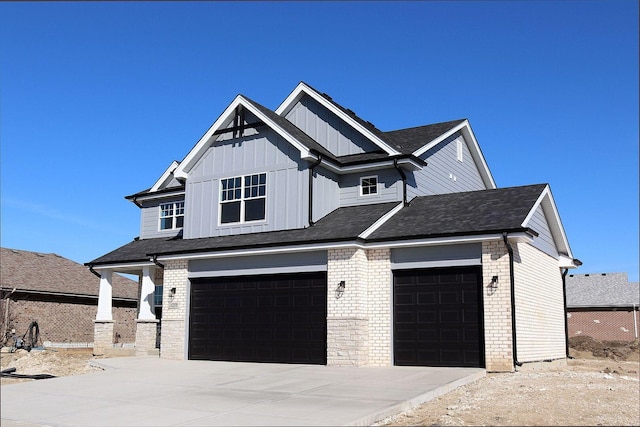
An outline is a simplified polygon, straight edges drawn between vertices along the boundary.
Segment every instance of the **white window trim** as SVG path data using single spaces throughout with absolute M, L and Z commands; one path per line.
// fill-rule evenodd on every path
M 167 231 L 177 230 L 185 227 L 176 227 L 178 215 L 176 215 L 177 210 L 175 204 L 182 203 L 183 214 L 178 216 L 183 216 L 183 224 L 184 226 L 185 208 L 185 202 L 183 199 L 178 201 L 162 203 L 158 204 L 158 231 L 162 232 Z M 162 206 L 165 205 L 169 205 L 169 204 L 173 205 L 173 213 L 170 217 L 173 219 L 171 228 L 162 228 L 162 220 L 170 216 L 164 217 L 162 215 Z
M 360 177 L 359 194 L 362 197 L 369 197 L 378 196 L 379 194 L 379 186 L 380 182 L 377 175 L 369 175 L 371 176 L 366 176 Z M 373 179 L 371 178 L 375 178 L 376 182 L 376 192 L 374 193 L 364 194 L 363 191 L 363 181 L 366 179 Z
M 235 226 L 247 224 L 259 224 L 267 222 L 267 206 L 268 190 L 269 186 L 268 182 L 269 180 L 268 176 L 269 174 L 265 172 L 260 172 L 256 173 L 251 173 L 242 175 L 230 176 L 219 179 L 218 203 L 218 226 L 220 227 Z M 222 180 L 236 178 L 241 177 L 241 198 L 236 200 L 240 201 L 240 221 L 237 222 L 221 223 L 222 211 L 222 205 L 228 202 L 224 202 L 221 200 L 222 188 Z M 248 176 L 260 175 L 265 174 L 265 197 L 255 197 L 245 198 L 244 195 L 244 178 Z M 245 214 L 245 201 L 258 199 L 261 198 L 265 198 L 265 219 L 246 221 L 244 220 Z

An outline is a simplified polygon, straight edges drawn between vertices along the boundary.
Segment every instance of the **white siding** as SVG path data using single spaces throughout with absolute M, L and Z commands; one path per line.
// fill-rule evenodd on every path
M 561 274 L 558 265 L 558 260 L 525 243 L 521 243 L 516 246 L 514 265 L 517 345 L 517 354 L 519 362 L 531 362 L 564 358 L 566 354 L 565 341 L 563 292 Z

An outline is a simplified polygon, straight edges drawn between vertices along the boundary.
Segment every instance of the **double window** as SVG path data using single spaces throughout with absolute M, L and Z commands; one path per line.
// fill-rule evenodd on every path
M 160 230 L 168 230 L 182 228 L 184 223 L 184 200 L 179 202 L 175 202 L 167 203 L 160 204 Z
M 239 223 L 263 220 L 266 218 L 266 173 L 256 174 L 222 179 L 220 187 L 220 224 Z
M 362 177 L 360 180 L 360 190 L 361 196 L 365 196 L 378 194 L 378 180 L 377 176 L 370 176 L 368 177 Z

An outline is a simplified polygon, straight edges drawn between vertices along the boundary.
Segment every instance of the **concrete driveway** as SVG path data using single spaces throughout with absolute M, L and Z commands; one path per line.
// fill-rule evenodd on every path
M 383 368 L 329 367 L 325 366 L 165 360 L 154 357 L 129 357 L 97 360 L 106 371 L 74 376 L 1 386 L 1 426 L 47 425 L 52 426 L 156 426 L 307 425 L 367 425 L 432 399 L 457 387 L 485 376 L 485 370 L 468 368 L 389 367 Z

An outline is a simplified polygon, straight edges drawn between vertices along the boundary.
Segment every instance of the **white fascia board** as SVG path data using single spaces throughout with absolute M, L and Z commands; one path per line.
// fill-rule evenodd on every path
M 174 170 L 178 167 L 179 163 L 180 162 L 174 161 L 173 161 L 163 174 L 156 182 L 149 191 L 153 192 L 158 191 L 170 178 Z
M 275 111 L 279 115 L 283 116 L 290 111 L 294 104 L 299 101 L 304 94 L 308 95 L 341 119 L 349 124 L 355 129 L 372 142 L 390 155 L 397 155 L 401 154 L 375 135 L 347 114 L 338 108 L 331 102 L 326 99 L 320 94 L 302 82 L 301 81 L 291 93 Z
M 378 229 L 404 207 L 404 203 L 401 202 L 395 207 L 377 220 L 371 226 L 361 233 L 358 237 L 362 239 L 366 239 L 374 232 Z
M 576 265 L 573 258 L 565 256 L 566 255 L 561 255 L 559 256 L 559 260 L 558 262 L 559 268 L 567 268 L 569 269 L 578 268 L 578 265 Z
M 386 160 L 347 166 L 340 166 L 330 161 L 323 158 L 321 164 L 322 166 L 331 171 L 340 175 L 352 173 L 364 172 L 388 168 L 394 167 L 394 163 L 393 160 Z M 404 170 L 414 171 L 422 169 L 424 167 L 411 159 L 402 159 L 397 161 L 399 166 L 408 166 Z
M 163 192 L 159 194 L 149 194 L 138 197 L 137 196 L 135 200 L 139 202 L 158 199 L 173 197 L 182 195 L 186 194 L 184 189 L 180 189 L 173 192 Z
M 208 147 L 209 141 L 215 132 L 220 129 L 223 124 L 227 122 L 234 113 L 236 108 L 241 105 L 264 122 L 299 150 L 303 159 L 316 159 L 310 152 L 308 148 L 304 146 L 298 141 L 255 108 L 252 105 L 248 100 L 241 95 L 237 95 L 230 105 L 224 111 L 214 123 L 200 139 L 195 146 L 187 155 L 174 172 L 175 178 L 182 178 L 186 179 L 188 176 L 188 171 Z
M 445 140 L 460 130 L 467 144 L 467 145 L 485 185 L 489 189 L 496 189 L 497 187 L 476 139 L 470 126 L 468 120 L 464 120 L 464 121 L 425 145 L 413 153 L 414 156 L 419 157 L 429 150 Z
M 528 224 L 535 213 L 539 206 L 541 206 L 548 221 L 553 222 L 548 224 L 557 247 L 558 252 L 563 253 L 567 253 L 570 258 L 571 265 L 573 265 L 573 258 L 569 244 L 554 200 L 549 186 L 547 184 L 544 189 L 525 218 L 521 225 L 523 227 L 528 227 Z M 576 268 L 575 267 L 567 267 L 569 268 Z
M 148 266 L 155 266 L 154 262 L 138 262 L 136 263 L 114 264 L 108 264 L 93 266 L 93 269 L 97 271 L 106 270 L 110 270 L 118 272 L 126 270 L 130 271 L 131 270 L 137 270 L 143 267 Z
M 446 237 L 441 238 L 378 242 L 372 243 L 365 243 L 357 241 L 334 242 L 311 244 L 236 250 L 203 252 L 169 255 L 161 255 L 157 256 L 157 261 L 162 262 L 172 260 L 187 260 L 234 257 L 289 253 L 346 248 L 370 249 L 381 248 L 394 248 L 469 243 L 480 242 L 492 240 L 498 240 L 502 241 L 502 234 L 484 234 L 486 235 Z M 531 242 L 531 237 L 525 233 L 513 233 L 508 236 L 510 240 L 518 242 Z

